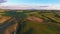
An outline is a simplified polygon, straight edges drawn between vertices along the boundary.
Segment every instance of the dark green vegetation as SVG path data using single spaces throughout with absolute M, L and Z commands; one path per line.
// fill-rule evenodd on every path
M 15 10 L 12 11 L 6 11 L 2 13 L 5 13 L 1 15 L 6 16 L 11 16 L 17 19 L 17 20 L 19 24 L 18 28 L 17 29 L 18 33 L 17 31 L 17 34 L 60 34 L 60 11 L 58 10 L 22 10 L 22 13 L 21 11 L 20 13 L 21 10 L 20 9 L 18 13 L 18 10 L 15 11 Z M 41 18 L 45 21 L 43 22 L 38 24 L 36 21 L 36 23 L 28 20 L 24 21 L 24 19 L 25 19 L 31 14 L 36 17 Z

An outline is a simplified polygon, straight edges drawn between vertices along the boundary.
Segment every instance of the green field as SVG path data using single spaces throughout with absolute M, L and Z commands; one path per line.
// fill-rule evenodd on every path
M 58 10 L 10 10 L 12 11 L 8 10 L 10 11 L 2 10 L 1 9 L 0 15 L 5 16 L 11 16 L 15 18 L 16 18 L 19 23 L 20 24 L 18 29 L 19 29 L 18 33 L 21 34 L 60 34 L 60 11 Z M 28 18 L 30 16 L 28 15 L 33 15 L 35 17 L 44 19 L 42 20 L 44 21 L 38 24 L 38 22 L 29 21 L 29 20 L 24 21 L 24 19 Z M 22 18 L 20 22 L 19 19 L 19 18 Z

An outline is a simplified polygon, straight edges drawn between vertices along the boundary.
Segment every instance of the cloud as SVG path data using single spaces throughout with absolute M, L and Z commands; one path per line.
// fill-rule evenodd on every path
M 3 3 L 7 1 L 8 0 L 0 0 L 0 3 Z

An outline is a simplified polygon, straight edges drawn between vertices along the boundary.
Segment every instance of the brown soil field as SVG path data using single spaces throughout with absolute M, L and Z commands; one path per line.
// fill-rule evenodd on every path
M 1 16 L 3 17 L 0 17 L 0 24 L 2 24 L 6 21 L 12 17 Z
M 41 23 L 42 21 L 43 23 L 43 19 L 41 18 L 36 17 L 32 16 L 30 16 L 26 19 L 32 21 Z

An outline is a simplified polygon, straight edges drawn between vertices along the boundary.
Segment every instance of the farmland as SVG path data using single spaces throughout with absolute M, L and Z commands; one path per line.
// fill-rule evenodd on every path
M 15 29 L 11 27 L 18 27 L 16 31 L 18 31 L 17 34 L 20 33 L 20 34 L 60 34 L 60 10 L 0 10 L 0 22 L 2 20 L 2 22 L 0 23 L 1 24 L 1 26 L 6 34 L 8 34 L 8 32 L 11 33 L 16 30 L 15 30 L 12 31 L 12 29 Z M 18 24 L 14 26 L 14 24 Z M 9 25 L 6 25 L 8 23 Z M 5 27 L 3 25 L 6 25 Z M 9 29 L 10 31 L 8 31 Z M 8 19 L 9 18 L 9 19 Z M 3 19 L 3 20 L 2 19 Z M 18 26 L 19 26 L 19 27 Z M 6 28 L 5 28 L 6 27 Z M 11 28 L 11 29 L 10 28 Z M 16 29 L 16 28 L 15 28 Z M 11 31 L 12 31 L 12 32 Z

